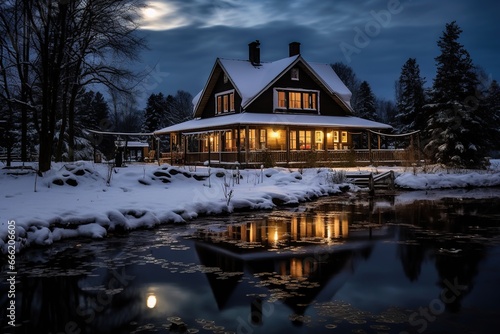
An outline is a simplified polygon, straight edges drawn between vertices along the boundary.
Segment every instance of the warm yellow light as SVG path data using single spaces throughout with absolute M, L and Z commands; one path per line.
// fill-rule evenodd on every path
M 147 299 L 147 307 L 152 309 L 153 308 L 156 306 L 157 301 L 156 296 L 152 295 L 149 295 Z
M 278 138 L 280 137 L 280 133 L 279 130 L 275 131 L 277 130 L 273 130 L 272 135 L 273 138 Z
M 331 132 L 328 132 L 327 134 L 327 138 L 331 138 L 331 134 L 332 136 Z

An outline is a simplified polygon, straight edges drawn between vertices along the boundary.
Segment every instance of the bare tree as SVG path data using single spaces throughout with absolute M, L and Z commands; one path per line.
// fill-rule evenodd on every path
M 44 171 L 50 169 L 52 155 L 56 153 L 56 158 L 60 158 L 64 141 L 67 135 L 69 159 L 73 159 L 75 134 L 75 101 L 82 88 L 90 84 L 103 84 L 123 93 L 128 92 L 127 83 L 132 77 L 132 73 L 120 65 L 131 59 L 136 59 L 139 49 L 144 47 L 144 41 L 134 33 L 137 28 L 138 11 L 144 6 L 142 0 L 9 0 L 0 5 L 1 29 L 11 32 L 10 42 L 1 48 L 8 50 L 8 62 L 17 68 L 15 84 L 17 90 L 21 92 L 21 104 L 32 110 L 39 141 L 39 170 Z M 19 48 L 20 40 L 26 43 L 24 48 Z M 53 152 L 54 139 L 57 139 L 56 151 Z M 23 97 L 23 86 L 25 93 L 29 97 Z M 22 124 L 27 124 L 27 120 L 23 120 Z M 12 94 L 8 99 L 13 100 Z

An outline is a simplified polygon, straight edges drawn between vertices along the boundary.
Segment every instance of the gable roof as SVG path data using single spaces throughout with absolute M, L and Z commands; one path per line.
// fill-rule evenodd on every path
M 353 110 L 350 104 L 350 100 L 352 95 L 350 91 L 340 79 L 330 65 L 317 63 L 309 63 L 304 60 L 301 55 L 297 55 L 272 62 L 264 62 L 257 66 L 253 65 L 249 60 L 237 60 L 218 58 L 217 59 L 209 78 L 204 88 L 193 100 L 195 118 L 201 116 L 201 111 L 208 101 L 209 96 L 215 84 L 217 77 L 223 72 L 227 75 L 229 79 L 242 99 L 241 107 L 244 109 L 256 99 L 284 74 L 295 65 L 300 62 L 306 67 L 316 81 L 321 85 L 351 114 Z

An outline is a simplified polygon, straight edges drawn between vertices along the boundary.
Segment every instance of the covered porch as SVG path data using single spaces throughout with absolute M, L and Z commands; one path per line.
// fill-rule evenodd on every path
M 174 164 L 231 166 L 238 165 L 243 167 L 278 166 L 351 166 L 383 163 L 401 164 L 405 161 L 418 159 L 408 147 L 396 148 L 385 137 L 389 133 L 379 132 L 391 130 L 391 126 L 355 117 L 341 117 L 310 115 L 277 115 L 245 113 L 207 119 L 199 119 L 186 122 L 155 132 L 157 136 L 166 135 L 170 137 L 170 152 L 163 155 L 163 162 Z M 411 138 L 412 143 L 419 140 Z

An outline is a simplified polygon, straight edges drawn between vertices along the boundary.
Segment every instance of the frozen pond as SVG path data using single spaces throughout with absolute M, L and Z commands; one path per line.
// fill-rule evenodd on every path
M 172 225 L 120 234 L 116 233 L 103 241 L 69 240 L 47 248 L 29 249 L 17 256 L 18 280 L 16 287 L 17 323 L 16 333 L 336 333 L 473 333 L 491 332 L 497 327 L 500 314 L 500 191 L 496 190 L 498 196 L 485 199 L 450 198 L 439 200 L 422 200 L 406 203 L 403 195 L 395 198 L 378 198 L 374 201 L 331 197 L 296 207 L 264 212 L 244 212 L 221 217 L 208 217 L 182 225 Z M 2 332 L 12 332 L 6 320 L 7 286 L 5 277 L 0 286 Z

